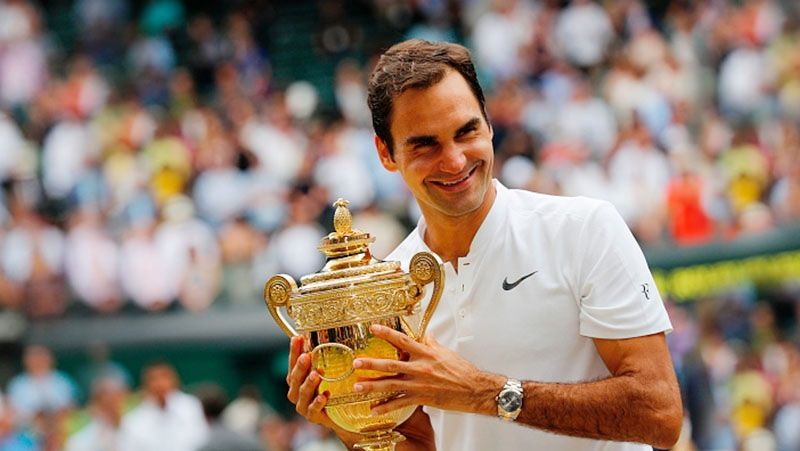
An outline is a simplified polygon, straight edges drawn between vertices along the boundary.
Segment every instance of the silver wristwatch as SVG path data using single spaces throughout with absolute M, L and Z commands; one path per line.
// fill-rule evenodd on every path
M 522 383 L 518 380 L 509 378 L 499 393 L 496 398 L 498 416 L 506 421 L 514 421 L 518 416 L 521 411 L 524 397 Z

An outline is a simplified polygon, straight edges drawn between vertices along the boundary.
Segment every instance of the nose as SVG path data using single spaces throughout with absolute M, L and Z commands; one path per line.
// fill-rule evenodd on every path
M 439 170 L 445 173 L 458 174 L 464 170 L 467 163 L 467 158 L 465 155 L 463 150 L 456 143 L 450 142 L 442 146 L 441 158 L 439 162 Z

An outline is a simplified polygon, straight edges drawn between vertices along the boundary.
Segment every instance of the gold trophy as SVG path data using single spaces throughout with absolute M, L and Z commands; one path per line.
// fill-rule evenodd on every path
M 326 264 L 319 273 L 302 276 L 299 289 L 291 276 L 281 274 L 271 277 L 265 285 L 264 296 L 267 308 L 276 322 L 288 336 L 304 335 L 305 351 L 311 353 L 312 367 L 321 375 L 320 392 L 327 391 L 331 393 L 325 410 L 332 421 L 345 430 L 364 435 L 354 448 L 369 451 L 392 451 L 404 437 L 393 429 L 411 416 L 416 406 L 405 407 L 372 417 L 370 408 L 396 397 L 398 393 L 357 393 L 352 390 L 356 381 L 384 378 L 395 374 L 353 368 L 353 360 L 358 357 L 367 357 L 400 360 L 400 353 L 392 344 L 372 335 L 369 329 L 372 324 L 380 324 L 405 333 L 414 339 L 422 337 L 441 296 L 445 278 L 440 263 L 430 252 L 418 252 L 411 260 L 408 273 L 404 273 L 397 261 L 378 261 L 372 257 L 368 247 L 375 239 L 369 234 L 352 228 L 352 219 L 345 200 L 339 199 L 335 204 L 334 231 L 321 241 L 319 248 L 327 257 Z M 433 282 L 433 292 L 424 314 L 420 315 L 425 286 Z M 281 311 L 282 306 L 294 323 L 293 327 Z

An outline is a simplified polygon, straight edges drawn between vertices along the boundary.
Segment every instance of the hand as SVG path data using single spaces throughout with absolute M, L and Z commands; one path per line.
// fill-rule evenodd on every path
M 372 409 L 374 414 L 381 414 L 391 410 L 410 405 L 425 405 L 453 411 L 469 412 L 490 415 L 496 415 L 496 406 L 495 397 L 505 383 L 505 377 L 482 372 L 465 359 L 436 341 L 432 336 L 426 335 L 418 342 L 406 335 L 381 325 L 373 325 L 370 330 L 374 335 L 387 341 L 409 356 L 408 361 L 367 358 L 357 358 L 353 364 L 354 368 L 374 370 L 397 374 L 397 376 L 376 380 L 359 381 L 354 386 L 354 390 L 361 393 L 378 392 L 398 392 L 402 395 Z
M 333 423 L 323 410 L 329 398 L 329 393 L 315 394 L 321 381 L 320 375 L 315 371 L 311 369 L 311 356 L 307 353 L 303 353 L 304 340 L 302 336 L 291 337 L 289 359 L 289 368 L 286 381 L 289 386 L 287 397 L 296 407 L 296 411 L 309 421 L 332 429 L 335 427 Z

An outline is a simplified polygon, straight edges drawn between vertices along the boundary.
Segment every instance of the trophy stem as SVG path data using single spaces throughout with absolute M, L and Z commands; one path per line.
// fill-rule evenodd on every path
M 378 431 L 368 435 L 362 440 L 358 442 L 354 445 L 354 449 L 366 451 L 395 451 L 396 444 L 406 439 L 403 435 L 394 431 Z

